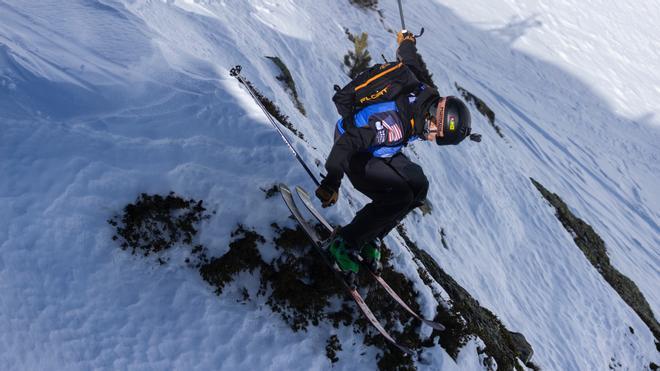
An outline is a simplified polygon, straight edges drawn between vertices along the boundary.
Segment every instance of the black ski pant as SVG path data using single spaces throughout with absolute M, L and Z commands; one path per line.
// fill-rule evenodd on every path
M 426 197 L 429 183 L 421 167 L 400 153 L 390 158 L 382 158 L 374 157 L 369 153 L 361 153 L 355 155 L 350 159 L 346 173 L 353 186 L 372 200 L 357 213 L 352 221 L 341 229 L 340 234 L 350 247 L 359 248 L 366 243 L 385 236 L 392 229 L 411 211 L 422 204 Z

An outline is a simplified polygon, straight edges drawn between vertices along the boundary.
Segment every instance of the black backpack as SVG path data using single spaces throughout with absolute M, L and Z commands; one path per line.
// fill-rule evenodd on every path
M 389 62 L 382 64 L 377 64 L 362 72 L 348 84 L 342 88 L 335 86 L 336 93 L 333 97 L 333 100 L 339 113 L 344 120 L 352 123 L 353 115 L 361 109 L 372 104 L 380 103 L 394 100 L 401 95 L 413 92 L 419 88 L 420 82 L 409 68 L 401 62 Z

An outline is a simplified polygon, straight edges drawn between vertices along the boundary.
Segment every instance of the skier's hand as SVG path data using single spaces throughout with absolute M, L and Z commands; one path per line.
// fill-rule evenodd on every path
M 335 186 L 328 184 L 330 182 L 326 182 L 327 178 L 322 181 L 320 186 L 316 190 L 315 194 L 322 204 L 324 208 L 331 206 L 335 204 L 338 198 L 338 191 Z
M 398 32 L 397 37 L 397 42 L 399 45 L 405 40 L 411 40 L 414 44 L 416 43 L 416 39 L 413 33 L 410 32 L 406 30 L 402 30 Z

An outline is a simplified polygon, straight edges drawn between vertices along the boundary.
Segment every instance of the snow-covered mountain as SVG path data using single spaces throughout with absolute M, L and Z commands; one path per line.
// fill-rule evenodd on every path
M 279 106 L 305 140 L 285 131 L 303 158 L 319 172 L 331 147 L 336 111 L 332 102 L 333 85 L 348 83 L 342 57 L 354 47 L 345 34 L 367 32 L 372 58 L 394 58 L 400 16 L 396 0 L 378 1 L 377 11 L 359 8 L 348 1 L 258 0 L 86 0 L 50 1 L 0 0 L 0 370 L 176 369 L 373 369 L 380 350 L 362 344 L 362 335 L 345 326 L 336 329 L 325 323 L 295 333 L 259 299 L 237 303 L 241 286 L 256 291 L 254 275 L 245 272 L 220 296 L 192 269 L 176 259 L 162 266 L 118 248 L 107 220 L 142 193 L 165 194 L 171 191 L 203 201 L 216 214 L 202 223 L 199 239 L 214 257 L 225 253 L 239 223 L 271 240 L 276 233 L 269 225 L 295 226 L 279 197 L 265 198 L 262 189 L 281 182 L 313 189 L 312 183 L 246 90 L 228 72 L 239 63 L 250 82 Z M 406 27 L 414 31 L 426 28 L 417 44 L 442 95 L 460 95 L 458 85 L 483 100 L 494 113 L 501 136 L 473 104 L 473 130 L 483 134 L 482 144 L 464 143 L 452 149 L 419 142 L 405 152 L 423 167 L 430 181 L 431 214 L 412 213 L 403 223 L 409 237 L 510 330 L 522 333 L 534 349 L 533 363 L 545 370 L 643 370 L 660 363 L 658 341 L 649 328 L 587 259 L 529 178 L 562 197 L 574 214 L 593 227 L 603 240 L 613 267 L 636 283 L 656 317 L 660 310 L 660 49 L 657 37 L 660 6 L 657 2 L 478 0 L 403 0 Z M 385 240 L 392 250 L 394 267 L 414 282 L 423 314 L 433 318 L 437 304 L 396 231 Z M 481 341 L 473 339 L 454 361 L 441 346 L 426 348 L 415 362 L 417 369 L 472 369 L 485 367 L 476 351 Z M 338 204 L 325 212 L 333 222 L 346 223 L 366 200 L 345 181 Z M 277 77 L 280 71 L 268 56 L 277 56 L 288 66 L 307 114 L 302 116 Z M 344 344 L 335 364 L 327 359 L 324 345 L 331 332 Z M 274 260 L 277 252 L 268 241 L 259 250 L 265 260 Z

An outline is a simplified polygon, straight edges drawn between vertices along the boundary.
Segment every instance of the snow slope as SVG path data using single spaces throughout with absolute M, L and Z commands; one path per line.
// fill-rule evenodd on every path
M 280 181 L 313 187 L 269 123 L 227 70 L 235 64 L 243 65 L 245 75 L 284 110 L 307 140 L 289 136 L 308 163 L 322 162 L 330 150 L 335 110 L 331 102 L 332 84 L 349 82 L 339 64 L 350 46 L 343 29 L 370 33 L 370 53 L 393 58 L 396 42 L 386 28 L 398 29 L 397 2 L 380 0 L 384 21 L 345 2 L 283 1 L 149 1 L 73 0 L 69 2 L 2 0 L 0 12 L 0 220 L 0 367 L 9 370 L 56 369 L 323 369 L 330 365 L 323 351 L 327 334 L 336 330 L 344 346 L 335 369 L 375 368 L 375 349 L 353 344 L 352 330 L 323 325 L 306 333 L 294 333 L 261 303 L 237 304 L 231 290 L 218 299 L 195 272 L 174 263 L 163 267 L 116 249 L 107 220 L 141 192 L 164 193 L 171 191 L 207 201 L 218 213 L 204 225 L 201 240 L 216 256 L 224 252 L 236 223 L 252 226 L 268 237 L 271 222 L 287 223 L 288 212 L 277 198 L 265 200 L 261 188 Z M 489 103 L 506 138 L 500 139 L 484 118 L 473 112 L 475 130 L 484 134 L 484 142 L 443 149 L 421 142 L 406 152 L 423 166 L 431 184 L 430 197 L 435 209 L 430 216 L 411 215 L 405 222 L 410 236 L 511 330 L 523 332 L 535 350 L 534 362 L 547 370 L 594 370 L 621 363 L 620 369 L 640 370 L 659 360 L 650 331 L 591 266 L 529 181 L 532 176 L 561 197 L 605 239 L 613 265 L 637 283 L 656 314 L 660 311 L 660 229 L 658 96 L 660 81 L 655 19 L 660 7 L 653 2 L 624 3 L 563 1 L 558 5 L 543 1 L 404 1 L 407 27 L 427 30 L 417 43 L 442 93 L 456 95 L 455 82 Z M 456 363 L 440 348 L 431 351 L 421 369 L 477 369 L 476 343 L 469 343 Z M 275 78 L 278 72 L 265 56 L 278 55 L 290 68 L 309 116 L 301 116 Z M 355 211 L 345 199 L 367 200 L 346 183 L 339 204 L 327 212 L 334 221 L 347 222 Z M 394 251 L 398 268 L 416 278 L 406 250 Z M 430 315 L 435 303 L 429 295 L 421 295 L 422 305 Z M 439 229 L 446 231 L 449 249 L 440 246 Z M 397 246 L 394 232 L 388 245 Z

